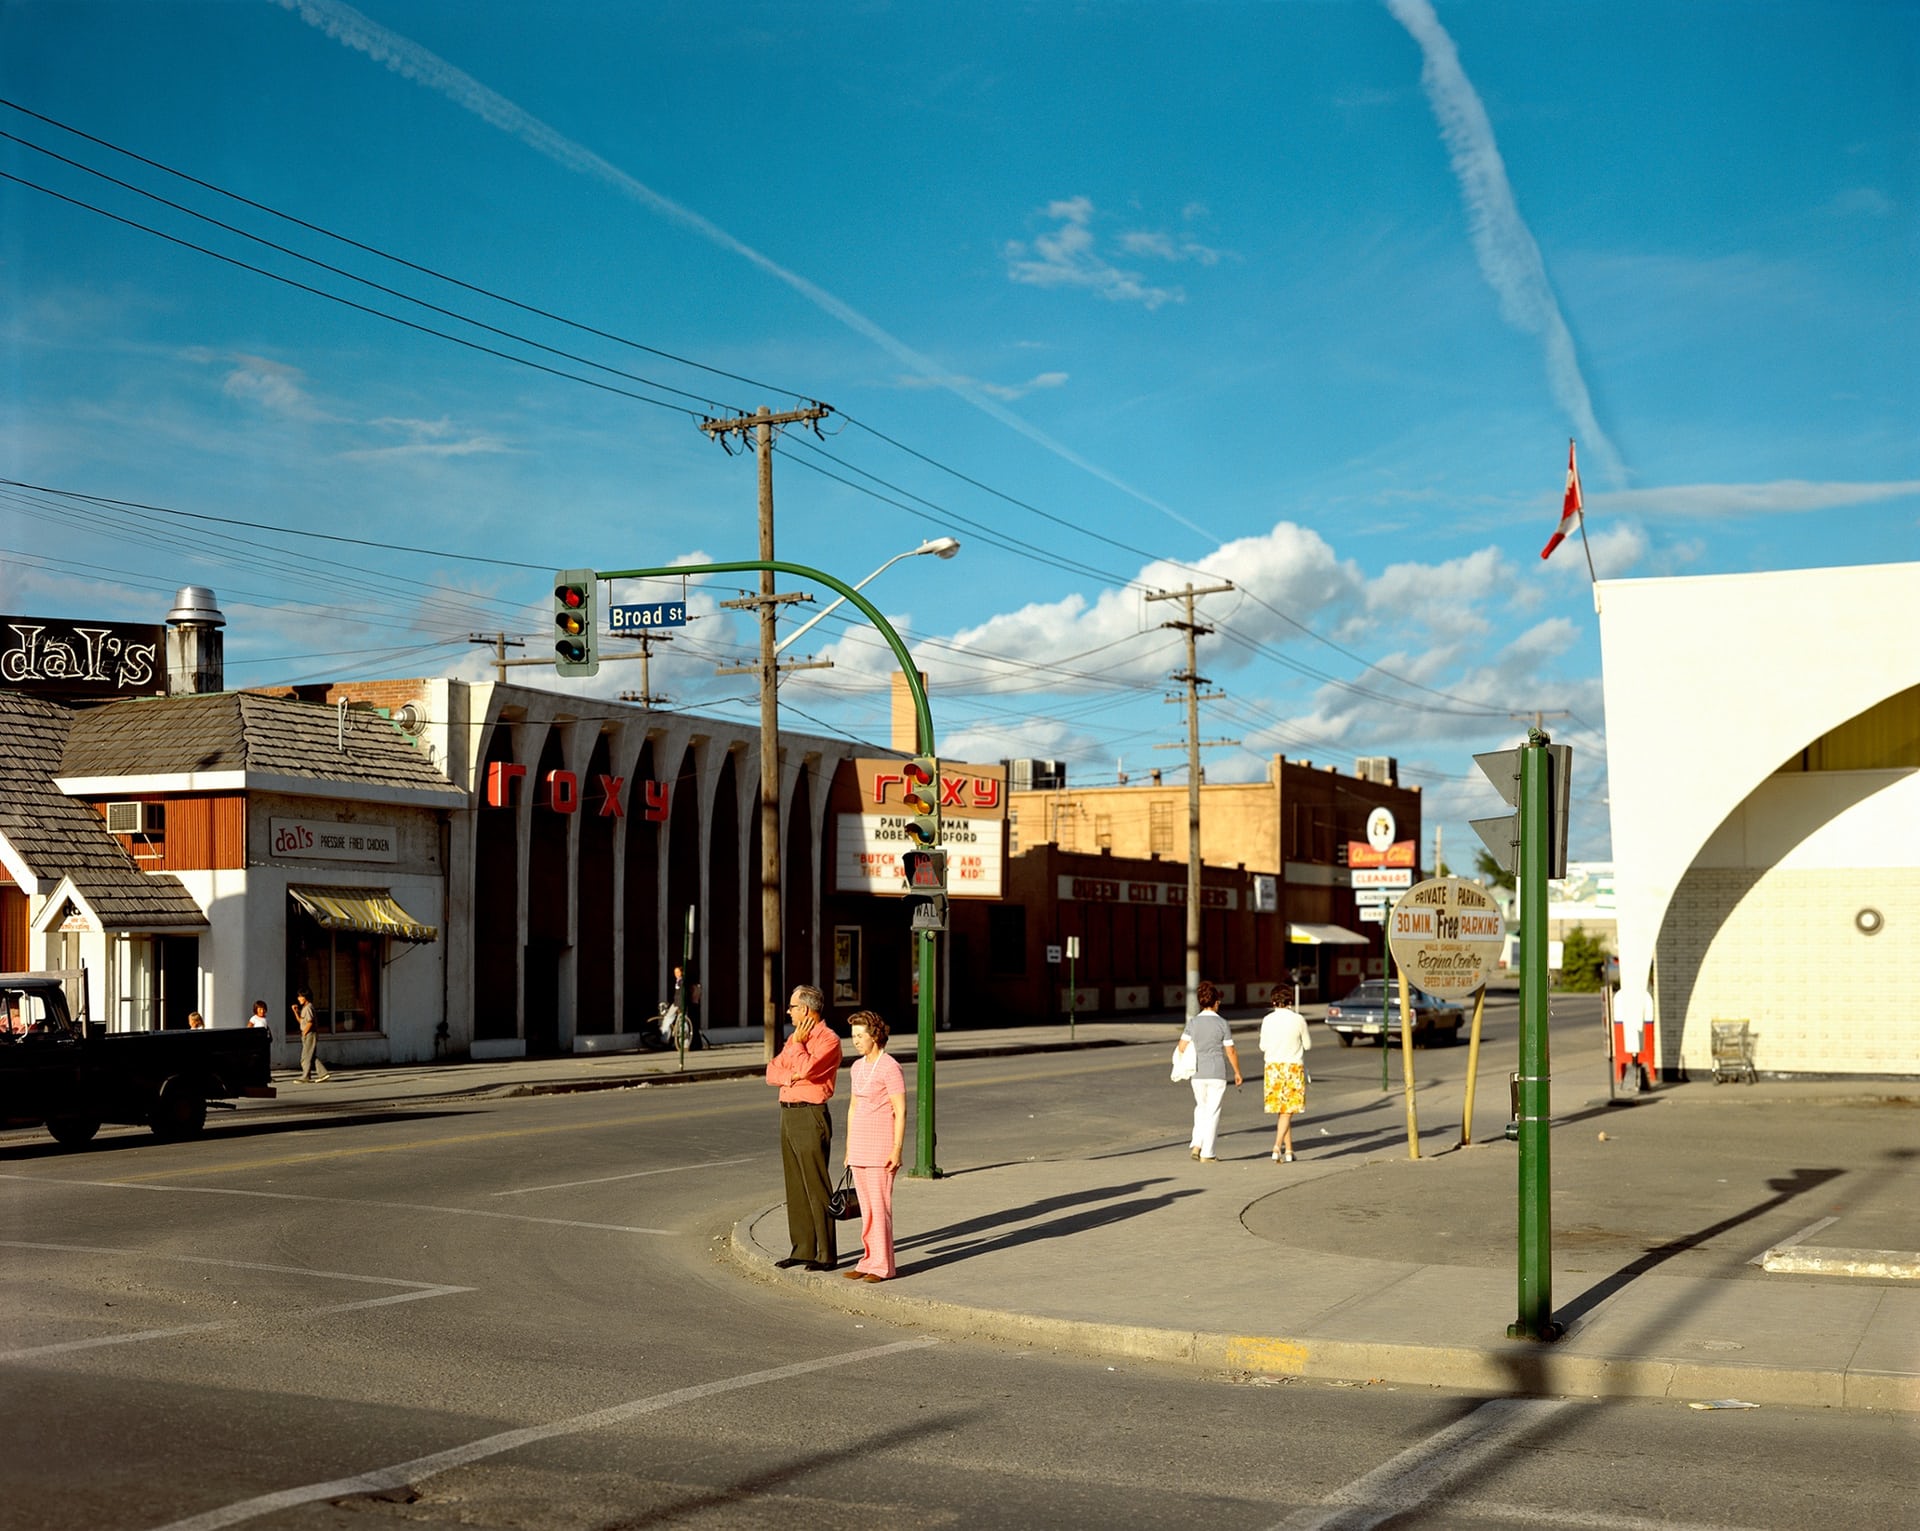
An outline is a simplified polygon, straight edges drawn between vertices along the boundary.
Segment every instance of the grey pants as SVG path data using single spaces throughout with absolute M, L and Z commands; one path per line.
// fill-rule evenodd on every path
M 319 1063 L 316 1057 L 318 1034 L 317 1029 L 303 1034 L 301 1040 L 301 1064 L 300 1071 L 302 1079 L 310 1080 L 315 1077 L 316 1067 L 320 1078 L 327 1078 L 328 1072 L 324 1065 Z

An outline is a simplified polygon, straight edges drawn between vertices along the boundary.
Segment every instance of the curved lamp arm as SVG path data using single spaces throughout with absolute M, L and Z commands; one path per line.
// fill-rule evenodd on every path
M 854 590 L 862 589 L 892 565 L 911 557 L 929 554 L 944 559 L 953 558 L 961 543 L 950 537 L 942 537 L 923 542 L 920 546 L 891 557 L 871 573 L 853 586 Z M 775 645 L 775 653 L 780 652 L 807 632 L 845 602 L 847 597 L 843 595 L 836 599 Z

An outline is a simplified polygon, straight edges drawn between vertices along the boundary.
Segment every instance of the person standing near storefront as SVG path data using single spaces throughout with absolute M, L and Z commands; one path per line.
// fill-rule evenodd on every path
M 828 1107 L 842 1059 L 841 1041 L 824 1018 L 825 997 L 817 987 L 795 986 L 787 1009 L 794 1031 L 766 1071 L 766 1083 L 779 1089 L 782 1164 L 792 1253 L 774 1264 L 781 1268 L 800 1266 L 812 1271 L 830 1271 L 838 1261 L 834 1219 L 829 1209 L 832 1126 Z
M 252 1012 L 246 1022 L 247 1028 L 270 1029 L 267 1004 L 264 1000 L 257 1000 L 253 1003 Z
M 892 1190 L 902 1161 L 906 1112 L 904 1079 L 899 1063 L 886 1053 L 889 1024 L 874 1011 L 859 1011 L 850 1018 L 852 1039 L 861 1056 L 851 1069 L 845 1157 L 861 1206 L 863 1253 L 857 1267 L 845 1273 L 846 1278 L 875 1282 L 892 1279 L 896 1273 L 892 1225 Z
M 310 994 L 303 989 L 296 992 L 296 1000 L 291 1009 L 299 1029 L 301 1041 L 301 1064 L 300 1077 L 303 1082 L 323 1082 L 331 1078 L 330 1073 L 316 1058 L 318 1037 L 316 1017 Z

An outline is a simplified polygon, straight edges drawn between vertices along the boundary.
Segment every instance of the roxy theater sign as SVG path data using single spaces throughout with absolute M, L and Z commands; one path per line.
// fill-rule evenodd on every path
M 565 815 L 581 810 L 583 789 L 580 777 L 574 772 L 554 769 L 537 778 L 539 789 L 534 804 Z M 626 778 L 596 772 L 588 782 L 589 802 L 598 816 L 625 817 Z M 485 801 L 489 807 L 511 806 L 513 799 L 513 782 L 528 775 L 526 766 L 508 762 L 492 762 L 487 768 Z M 637 799 L 634 804 L 648 822 L 663 823 L 669 816 L 670 781 L 646 780 L 636 783 Z
M 0 686 L 56 696 L 81 697 L 135 696 L 155 693 L 165 685 L 160 658 L 165 633 L 161 626 L 0 615 Z

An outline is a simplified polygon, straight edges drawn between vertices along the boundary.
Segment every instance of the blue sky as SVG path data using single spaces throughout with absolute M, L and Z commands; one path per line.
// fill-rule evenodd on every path
M 227 612 L 229 682 L 488 671 L 470 632 L 544 633 L 549 571 L 754 557 L 755 472 L 700 433 L 699 416 L 826 401 L 825 439 L 788 435 L 776 460 L 779 555 L 854 580 L 927 536 L 958 536 L 959 557 L 900 562 L 868 588 L 927 668 L 943 755 L 1065 757 L 1075 782 L 1184 773 L 1180 713 L 1163 702 L 1183 654 L 1145 590 L 1234 581 L 1205 602 L 1203 726 L 1210 780 L 1257 779 L 1273 752 L 1330 764 L 1395 754 L 1458 865 L 1475 845 L 1464 821 L 1499 808 L 1469 757 L 1513 742 L 1535 708 L 1576 752 L 1575 858 L 1608 854 L 1599 645 L 1579 542 L 1538 559 L 1557 518 L 1569 436 L 1579 438 L 1592 550 L 1603 579 L 1911 560 L 1920 554 L 1920 10 L 1911 4 L 1130 3 L 811 6 L 275 0 L 1 3 L 0 242 L 0 477 L 57 491 L 0 489 L 0 610 L 156 620 L 179 584 L 210 584 Z M 788 725 L 886 743 L 885 649 L 836 614 L 790 650 L 836 660 L 782 682 Z M 651 666 L 675 706 L 752 720 L 752 680 L 713 673 L 751 652 L 748 620 L 717 609 L 738 582 L 694 592 L 695 621 Z M 107 212 L 568 377 L 407 328 L 110 220 Z M 452 313 L 434 314 L 38 153 L 45 150 Z M 637 687 L 638 665 L 610 664 L 584 690 Z

